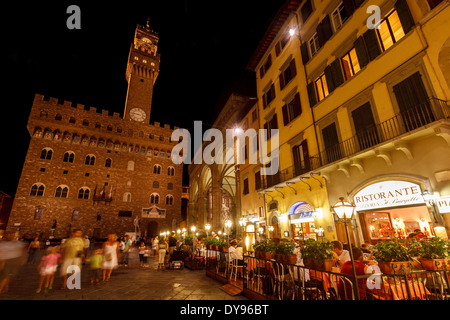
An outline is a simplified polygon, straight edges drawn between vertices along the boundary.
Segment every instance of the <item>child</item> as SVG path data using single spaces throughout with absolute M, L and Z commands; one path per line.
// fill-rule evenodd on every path
M 93 255 L 88 259 L 86 261 L 90 262 L 90 269 L 91 277 L 90 284 L 93 285 L 94 283 L 97 284 L 99 283 L 102 276 L 102 266 L 103 258 L 102 251 L 101 249 L 97 249 L 94 251 L 94 255 Z
M 41 276 L 40 278 L 39 287 L 35 293 L 40 293 L 41 291 L 44 280 L 45 280 L 45 287 L 44 292 L 46 293 L 53 288 L 52 287 L 54 279 L 54 275 L 57 269 L 59 260 L 60 260 L 61 256 L 57 251 L 57 247 L 49 247 L 46 252 L 46 255 L 43 256 L 39 265 L 38 270 Z
M 140 267 L 145 267 L 144 256 L 146 249 L 145 243 L 141 241 L 139 249 L 139 253 Z

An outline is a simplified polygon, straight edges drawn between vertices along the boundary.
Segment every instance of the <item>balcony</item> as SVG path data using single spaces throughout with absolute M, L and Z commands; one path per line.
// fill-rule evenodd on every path
M 446 101 L 434 98 L 430 98 L 424 102 L 383 122 L 371 127 L 366 128 L 366 130 L 359 132 L 350 138 L 340 143 L 328 148 L 324 149 L 315 155 L 311 156 L 302 163 L 297 163 L 290 167 L 279 171 L 278 174 L 271 176 L 265 176 L 263 184 L 263 189 L 267 189 L 283 183 L 319 169 L 333 163 L 353 156 L 391 141 L 407 133 L 426 127 L 426 126 L 443 119 L 450 119 L 450 107 Z

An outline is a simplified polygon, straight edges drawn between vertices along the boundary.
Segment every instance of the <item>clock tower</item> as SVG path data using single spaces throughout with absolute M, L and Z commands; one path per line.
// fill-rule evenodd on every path
M 159 37 L 157 33 L 149 29 L 148 21 L 146 27 L 138 25 L 135 34 L 133 43 L 131 46 L 128 59 L 126 73 L 126 77 L 128 84 L 128 88 L 124 114 L 124 119 L 150 124 L 150 117 L 154 84 L 159 73 L 160 57 L 157 52 L 157 48 Z

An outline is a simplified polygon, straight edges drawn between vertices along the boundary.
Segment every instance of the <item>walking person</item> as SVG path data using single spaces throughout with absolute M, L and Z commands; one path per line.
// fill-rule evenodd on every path
M 61 254 L 57 252 L 59 251 L 57 247 L 50 247 L 46 249 L 46 254 L 42 257 L 41 262 L 38 267 L 38 270 L 40 274 L 40 279 L 39 286 L 36 293 L 40 293 L 42 289 L 42 285 L 43 285 L 45 280 L 44 290 L 44 294 L 45 293 L 52 289 L 55 274 L 61 258 Z
M 155 236 L 153 239 L 152 243 L 153 257 L 156 257 L 159 249 L 159 240 L 158 236 Z
M 102 267 L 103 269 L 103 276 L 102 281 L 109 281 L 113 269 L 118 267 L 119 244 L 117 241 L 117 236 L 114 234 L 109 234 L 107 240 L 104 244 L 103 247 L 104 259 Z
M 151 251 L 150 246 L 146 246 L 144 252 L 143 261 L 144 259 L 144 267 L 148 267 L 149 266 L 148 263 L 148 259 L 149 259 L 151 255 Z
M 129 250 L 132 244 L 132 242 L 129 235 L 126 235 L 123 243 L 123 247 L 121 247 L 121 250 L 122 254 L 120 260 L 120 265 L 128 267 L 129 259 Z
M 36 252 L 40 250 L 40 245 L 39 238 L 37 237 L 35 237 L 33 241 L 31 241 L 28 247 L 28 258 L 27 263 L 30 264 L 34 264 L 35 262 L 35 256 Z
M 139 255 L 140 267 L 145 267 L 146 263 L 144 261 L 144 256 L 147 249 L 147 248 L 144 242 L 141 242 L 140 244 L 139 251 Z
M 165 238 L 160 241 L 159 242 L 158 246 L 159 250 L 159 258 L 158 269 L 162 269 L 164 268 L 165 260 L 165 256 L 167 252 L 168 248 L 168 244 L 166 239 Z
M 93 255 L 86 260 L 86 261 L 90 263 L 90 285 L 98 284 L 100 281 L 102 274 L 102 265 L 104 258 L 102 254 L 102 250 L 100 249 L 96 249 Z
M 84 259 L 84 245 L 85 243 L 82 237 L 82 231 L 79 229 L 75 229 L 72 233 L 71 237 L 62 243 L 61 248 L 62 249 L 61 253 L 63 261 L 61 268 L 61 274 L 63 277 L 63 284 L 61 289 L 66 289 L 67 281 L 69 275 L 68 270 L 69 272 L 71 266 L 78 266 L 79 270 L 81 271 L 83 259 Z

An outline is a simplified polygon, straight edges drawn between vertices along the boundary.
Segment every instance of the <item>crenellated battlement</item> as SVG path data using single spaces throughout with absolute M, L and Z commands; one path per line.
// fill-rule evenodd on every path
M 98 109 L 95 107 L 90 106 L 88 107 L 82 104 L 72 102 L 68 101 L 61 101 L 60 99 L 53 97 L 47 97 L 43 95 L 39 94 L 35 94 L 32 110 L 39 113 L 49 107 L 57 108 L 60 113 L 62 109 L 66 108 L 68 112 L 73 111 L 77 111 L 85 113 L 87 115 L 91 114 L 97 117 L 103 117 L 107 120 L 115 119 L 124 121 L 126 125 L 129 122 L 122 118 L 120 113 L 114 112 L 111 114 L 110 110 L 102 109 Z M 167 132 L 179 129 L 179 127 L 172 127 L 167 124 L 162 124 L 159 122 L 154 122 L 155 123 L 148 125 L 145 125 L 155 129 L 164 129 L 161 131 L 167 131 Z

